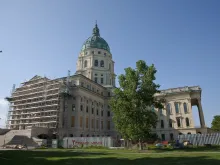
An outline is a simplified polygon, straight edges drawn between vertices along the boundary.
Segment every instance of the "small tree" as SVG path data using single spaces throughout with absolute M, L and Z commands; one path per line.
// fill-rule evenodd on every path
M 215 115 L 211 124 L 212 125 L 211 128 L 216 131 L 220 131 L 220 115 L 216 115 L 216 117 Z
M 142 149 L 142 142 L 150 137 L 152 128 L 156 126 L 157 122 L 157 117 L 156 113 L 152 110 L 152 106 L 159 108 L 163 107 L 160 100 L 156 100 L 154 96 L 155 93 L 159 93 L 159 85 L 154 83 L 156 71 L 154 65 L 149 66 L 148 67 L 144 61 L 140 60 L 141 61 L 136 62 L 136 69 L 129 68 L 131 67 L 125 69 L 125 74 L 119 75 L 119 87 L 114 90 L 115 97 L 111 98 L 110 105 L 113 112 L 113 119 L 116 128 L 126 140 L 140 141 L 139 142 L 140 149 Z

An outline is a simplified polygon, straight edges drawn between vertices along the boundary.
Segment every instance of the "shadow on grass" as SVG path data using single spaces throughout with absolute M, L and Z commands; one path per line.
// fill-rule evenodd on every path
M 173 154 L 156 154 L 158 153 L 152 154 L 136 154 L 110 153 L 106 153 L 78 152 L 64 151 L 66 152 L 60 151 L 0 151 L 0 164 L 3 165 L 69 165 L 75 164 L 78 165 L 86 165 L 84 164 L 94 165 L 147 165 L 145 164 L 152 165 L 162 165 L 166 164 L 169 165 L 173 164 L 184 165 L 214 165 L 220 164 L 220 154 L 205 154 L 187 153 L 183 154 L 179 153 Z
M 211 147 L 190 147 L 192 148 L 188 147 L 190 148 L 176 149 L 167 148 L 159 149 L 151 149 L 148 151 L 163 152 L 168 152 L 166 151 L 173 152 L 219 152 L 220 154 L 220 147 L 218 146 L 215 146 Z

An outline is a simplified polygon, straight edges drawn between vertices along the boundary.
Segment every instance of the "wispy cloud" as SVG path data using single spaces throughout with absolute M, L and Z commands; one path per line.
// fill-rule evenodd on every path
M 0 98 L 0 128 L 3 127 L 5 127 L 6 116 L 8 108 L 8 102 L 2 98 Z

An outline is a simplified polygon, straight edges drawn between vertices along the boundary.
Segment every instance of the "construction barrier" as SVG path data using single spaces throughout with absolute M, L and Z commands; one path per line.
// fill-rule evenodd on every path
M 194 145 L 202 146 L 207 145 L 220 145 L 220 133 L 212 133 L 210 134 L 193 134 L 179 135 L 178 138 L 179 142 L 181 143 L 185 141 L 188 141 Z
M 63 139 L 63 148 L 69 148 L 82 147 L 95 146 L 112 147 L 113 147 L 113 139 L 110 137 L 68 137 Z

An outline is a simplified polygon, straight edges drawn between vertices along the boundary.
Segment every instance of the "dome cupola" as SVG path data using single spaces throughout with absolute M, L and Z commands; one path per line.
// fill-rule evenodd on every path
M 97 25 L 97 24 L 96 22 L 94 29 L 93 27 L 93 32 L 91 37 L 88 38 L 83 44 L 81 51 L 85 51 L 87 49 L 92 48 L 96 48 L 105 50 L 109 52 L 110 54 L 110 49 L 108 43 L 101 37 L 100 36 L 99 29 Z

